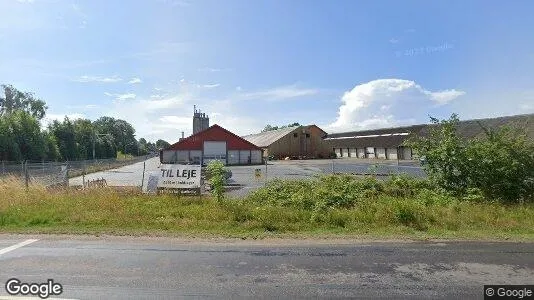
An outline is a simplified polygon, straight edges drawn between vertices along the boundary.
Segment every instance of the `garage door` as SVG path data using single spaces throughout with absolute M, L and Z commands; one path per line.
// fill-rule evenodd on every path
M 251 153 L 251 163 L 254 164 L 261 164 L 262 162 L 262 158 L 261 151 L 259 150 L 252 150 Z
M 337 157 L 341 157 L 341 149 L 339 148 L 335 148 L 335 152 Z
M 412 159 L 412 155 L 411 150 L 410 148 L 403 148 L 403 159 L 407 160 L 411 160 Z
M 249 150 L 240 150 L 239 152 L 240 157 L 239 160 L 240 164 L 249 164 L 251 159 L 250 153 L 252 152 Z
M 366 150 L 367 158 L 375 158 L 375 156 L 374 147 L 367 147 Z
M 393 160 L 397 160 L 398 157 L 397 150 L 396 148 L 387 148 L 387 159 Z
M 239 164 L 239 151 L 237 150 L 229 150 L 228 153 L 228 164 L 231 165 L 235 165 Z
M 348 151 L 350 152 L 350 157 L 356 158 L 357 156 L 357 150 L 356 148 L 352 148 Z
M 226 142 L 224 141 L 205 141 L 204 144 L 204 154 L 203 152 L 204 163 L 208 163 L 211 160 L 220 160 L 225 162 L 226 160 Z
M 377 158 L 384 159 L 386 158 L 385 148 L 377 148 L 376 151 Z
M 357 149 L 358 157 L 359 158 L 365 158 L 365 149 L 361 148 L 359 148 Z
M 162 154 L 162 163 L 174 163 L 176 160 L 176 151 L 174 150 L 164 150 Z

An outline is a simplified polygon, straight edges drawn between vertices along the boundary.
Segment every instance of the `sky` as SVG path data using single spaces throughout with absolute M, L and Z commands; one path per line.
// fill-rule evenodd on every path
M 47 122 L 65 117 L 96 119 L 104 115 L 124 119 L 134 126 L 137 136 L 152 141 L 162 138 L 172 143 L 178 140 L 182 131 L 191 135 L 193 105 L 210 116 L 210 124 L 218 124 L 240 135 L 258 133 L 266 124 L 281 125 L 292 123 L 316 124 L 328 132 L 335 132 L 427 123 L 430 116 L 444 119 L 456 112 L 462 119 L 480 118 L 529 113 L 534 113 L 534 34 L 533 1 L 435 1 L 269 0 L 131 0 L 127 1 L 87 0 L 0 0 L 0 83 L 13 85 L 20 90 L 33 92 L 48 103 Z

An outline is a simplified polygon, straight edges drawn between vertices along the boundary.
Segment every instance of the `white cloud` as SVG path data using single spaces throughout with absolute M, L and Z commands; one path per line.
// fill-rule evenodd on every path
M 246 99 L 253 99 L 276 100 L 281 100 L 300 97 L 307 96 L 315 95 L 319 93 L 319 90 L 315 89 L 300 88 L 295 85 L 291 85 L 287 86 L 283 86 L 265 90 L 247 93 L 242 94 L 242 97 Z
M 130 93 L 121 94 L 117 94 L 105 92 L 104 94 L 107 96 L 112 97 L 113 97 L 117 100 L 121 101 L 122 100 L 134 99 L 136 98 L 136 94 Z
M 129 81 L 127 82 L 130 84 L 135 84 L 142 83 L 142 80 L 140 78 L 136 77 L 133 78 Z
M 72 120 L 81 119 L 85 119 L 86 117 L 85 115 L 78 113 L 68 113 L 64 114 L 46 114 L 44 118 L 40 121 L 43 127 L 48 127 L 52 122 L 56 120 L 60 122 L 62 122 L 66 116 L 67 117 L 72 121 Z
M 395 44 L 399 42 L 399 40 L 395 38 L 391 38 L 389 41 L 390 43 Z
M 356 130 L 363 129 L 394 126 L 413 123 L 427 118 L 428 111 L 435 107 L 444 105 L 465 94 L 465 92 L 452 89 L 433 92 L 425 89 L 413 81 L 398 79 L 379 79 L 355 86 L 352 90 L 345 92 L 341 99 L 342 104 L 339 109 L 337 120 L 330 125 L 324 126 L 331 131 Z
M 218 84 L 205 84 L 201 87 L 209 89 L 215 88 L 220 86 L 220 84 L 216 83 Z
M 115 75 L 115 76 L 108 77 L 98 76 L 92 76 L 84 75 L 77 78 L 71 80 L 75 82 L 86 83 L 92 82 L 107 83 L 113 83 L 122 81 L 122 78 L 119 77 Z
M 198 71 L 201 72 L 211 72 L 209 73 L 220 72 L 230 71 L 233 69 L 227 68 L 215 68 L 205 67 L 203 68 L 199 68 Z

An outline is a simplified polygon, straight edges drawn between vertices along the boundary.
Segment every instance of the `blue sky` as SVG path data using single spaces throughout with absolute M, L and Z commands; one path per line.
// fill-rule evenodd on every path
M 0 83 L 12 84 L 22 90 L 34 92 L 49 104 L 48 120 L 69 116 L 95 119 L 103 115 L 122 118 L 133 124 L 139 137 L 176 141 L 183 130 L 187 135 L 192 131 L 191 117 L 194 104 L 210 116 L 211 121 L 242 135 L 257 132 L 267 124 L 314 123 L 330 132 L 392 126 L 427 122 L 429 115 L 445 118 L 454 111 L 463 119 L 527 113 L 534 113 L 534 19 L 531 15 L 534 5 L 533 1 L 348 1 L 172 0 L 135 1 L 73 0 L 0 0 Z

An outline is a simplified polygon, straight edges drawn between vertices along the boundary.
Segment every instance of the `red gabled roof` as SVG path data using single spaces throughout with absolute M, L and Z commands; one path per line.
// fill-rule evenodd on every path
M 262 149 L 244 139 L 216 124 L 215 124 L 210 127 L 169 146 L 166 150 L 202 150 L 204 141 L 227 141 L 227 150 L 260 150 Z

